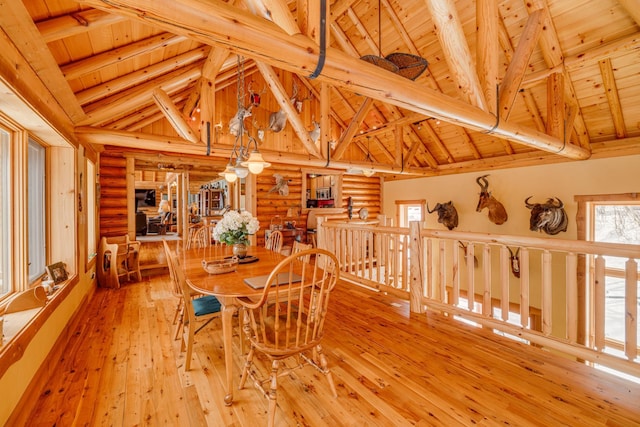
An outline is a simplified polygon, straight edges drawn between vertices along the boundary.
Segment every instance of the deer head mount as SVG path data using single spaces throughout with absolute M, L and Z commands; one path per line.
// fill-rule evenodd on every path
M 488 182 L 486 178 L 489 175 L 484 175 L 477 178 L 476 181 L 481 188 L 479 199 L 476 211 L 479 212 L 486 208 L 488 209 L 488 217 L 490 221 L 497 225 L 500 225 L 507 221 L 508 217 L 507 213 L 503 205 L 498 200 L 494 198 L 488 190 Z
M 256 92 L 252 90 L 252 86 L 253 82 L 254 81 L 250 82 L 247 88 L 248 91 L 251 104 L 254 107 L 259 107 L 259 106 L 261 102 L 261 95 L 266 92 L 266 87 L 263 88 L 260 92 Z
M 248 107 L 240 107 L 235 115 L 231 119 L 229 123 L 229 131 L 231 135 L 237 136 L 241 132 L 246 132 L 246 128 L 244 125 L 244 120 L 252 115 L 252 111 L 253 105 L 249 105 Z
M 312 120 L 312 123 L 314 127 L 309 133 L 309 135 L 311 139 L 314 143 L 316 143 L 320 136 L 320 123 Z
M 282 107 L 279 111 L 271 113 L 269 117 L 269 130 L 275 132 L 279 132 L 283 130 L 286 126 L 288 117 L 286 113 Z M 294 82 L 292 98 L 291 96 L 290 101 L 295 107 L 297 98 L 298 90 L 298 85 Z

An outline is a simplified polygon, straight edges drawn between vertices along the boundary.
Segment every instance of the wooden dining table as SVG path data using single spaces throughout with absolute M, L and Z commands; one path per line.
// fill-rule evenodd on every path
M 222 326 L 227 388 L 224 401 L 226 405 L 231 405 L 233 401 L 233 365 L 232 342 L 232 319 L 238 308 L 237 298 L 242 297 L 259 297 L 262 293 L 263 289 L 254 289 L 244 282 L 245 278 L 269 274 L 277 264 L 285 258 L 282 254 L 257 246 L 249 246 L 248 251 L 249 263 L 239 263 L 235 272 L 217 274 L 209 274 L 203 269 L 202 260 L 209 261 L 225 258 L 232 255 L 230 246 L 222 245 L 214 245 L 209 247 L 181 250 L 177 251 L 181 267 L 184 271 L 189 285 L 195 290 L 204 294 L 216 296 L 222 305 Z

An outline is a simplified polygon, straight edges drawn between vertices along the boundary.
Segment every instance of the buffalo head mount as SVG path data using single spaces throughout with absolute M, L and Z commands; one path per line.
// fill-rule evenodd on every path
M 530 203 L 529 199 L 533 196 L 529 196 L 525 201 L 526 207 L 531 210 L 530 223 L 530 231 L 543 231 L 548 234 L 555 235 L 561 232 L 566 232 L 568 223 L 568 218 L 562 201 L 558 198 L 549 198 L 546 203 Z
M 488 182 L 486 178 L 489 175 L 484 175 L 477 178 L 476 181 L 481 188 L 479 199 L 477 206 L 476 211 L 479 212 L 486 208 L 488 209 L 488 217 L 490 221 L 497 225 L 500 225 L 507 221 L 508 217 L 507 213 L 503 205 L 498 200 L 494 198 L 488 190 Z
M 427 209 L 428 213 L 438 212 L 438 222 L 443 224 L 450 230 L 458 226 L 458 214 L 456 209 L 451 201 L 445 203 L 437 203 L 434 209 L 430 210 L 427 203 Z

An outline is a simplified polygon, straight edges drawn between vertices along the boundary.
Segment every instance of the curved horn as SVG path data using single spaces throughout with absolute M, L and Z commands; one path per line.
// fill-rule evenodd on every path
M 536 206 L 534 204 L 530 204 L 529 201 L 530 198 L 534 196 L 530 196 L 526 199 L 525 200 L 525 204 L 527 208 L 531 209 Z
M 562 209 L 564 207 L 564 203 L 559 198 L 555 197 L 555 199 L 556 199 L 558 203 L 555 207 L 556 207 L 560 209 Z
M 481 187 L 481 191 L 486 192 L 488 187 L 488 182 L 486 178 L 489 175 L 485 175 L 478 177 L 476 180 L 477 184 Z M 480 180 L 484 181 L 484 184 L 481 183 Z
M 435 211 L 435 207 L 434 210 L 430 210 L 427 202 L 427 210 L 429 214 L 434 212 Z

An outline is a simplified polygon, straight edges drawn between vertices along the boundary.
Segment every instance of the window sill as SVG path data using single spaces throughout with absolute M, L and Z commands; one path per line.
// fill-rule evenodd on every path
M 33 339 L 66 297 L 78 282 L 78 276 L 74 276 L 59 285 L 59 288 L 46 297 L 47 300 L 44 306 L 32 308 L 2 315 L 4 319 L 2 344 L 0 347 L 0 378 L 15 363 L 21 359 Z

